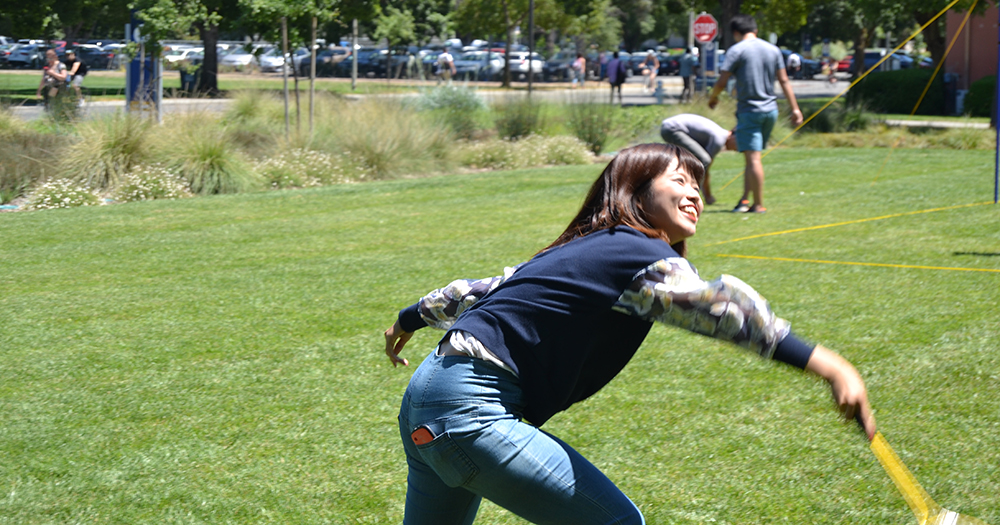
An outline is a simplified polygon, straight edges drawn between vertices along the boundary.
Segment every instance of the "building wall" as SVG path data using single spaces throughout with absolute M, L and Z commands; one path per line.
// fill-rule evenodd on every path
M 959 74 L 958 89 L 969 89 L 969 84 L 989 75 L 997 76 L 998 58 L 998 7 L 990 7 L 982 16 L 974 15 L 970 18 L 966 28 L 959 37 L 945 61 L 945 72 Z M 947 15 L 947 34 L 946 45 L 950 42 L 961 25 L 965 13 L 952 10 Z

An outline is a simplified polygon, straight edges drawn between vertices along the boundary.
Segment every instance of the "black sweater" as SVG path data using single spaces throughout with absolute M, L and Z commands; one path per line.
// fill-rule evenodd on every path
M 760 336 L 748 321 L 738 333 L 718 334 L 703 328 L 707 318 L 710 323 L 713 316 L 692 306 L 705 292 L 697 289 L 694 294 L 672 293 L 665 308 L 691 314 L 682 320 L 655 308 L 638 313 L 622 306 L 623 291 L 638 290 L 641 284 L 669 279 L 649 266 L 666 259 L 699 282 L 692 268 L 665 241 L 649 238 L 630 227 L 601 230 L 540 254 L 517 269 L 512 276 L 460 314 L 449 329 L 468 332 L 517 373 L 525 396 L 524 418 L 539 427 L 558 412 L 594 394 L 618 374 L 636 352 L 653 324 L 651 317 L 696 331 L 737 342 Z M 783 329 L 762 345 L 743 344 L 766 356 L 804 368 L 813 348 Z M 400 312 L 400 325 L 409 332 L 427 325 L 418 303 Z M 723 304 L 738 292 L 718 285 Z M 766 302 L 750 290 L 768 312 Z M 773 323 L 788 324 L 772 315 Z

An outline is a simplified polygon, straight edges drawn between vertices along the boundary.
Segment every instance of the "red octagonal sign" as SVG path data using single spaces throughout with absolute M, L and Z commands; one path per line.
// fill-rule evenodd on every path
M 718 33 L 718 22 L 711 14 L 703 13 L 695 18 L 693 25 L 693 31 L 694 37 L 698 42 L 705 43 L 713 41 L 716 37 Z

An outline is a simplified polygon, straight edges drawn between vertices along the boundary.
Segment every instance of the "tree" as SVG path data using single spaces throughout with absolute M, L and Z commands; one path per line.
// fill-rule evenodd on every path
M 376 20 L 377 27 L 372 36 L 378 41 L 384 38 L 387 42 L 387 63 L 386 72 L 387 80 L 393 76 L 392 67 L 393 44 L 412 42 L 416 40 L 415 26 L 412 14 L 406 10 L 401 10 L 394 7 L 388 7 Z M 395 73 L 397 79 L 402 69 L 402 63 Z
M 515 29 L 522 25 L 528 14 L 528 0 L 464 0 L 455 11 L 455 22 L 457 28 L 475 34 L 488 35 L 505 34 L 505 56 L 511 57 L 511 47 L 515 37 Z M 511 82 L 510 61 L 506 60 L 504 66 L 503 87 L 509 87 Z

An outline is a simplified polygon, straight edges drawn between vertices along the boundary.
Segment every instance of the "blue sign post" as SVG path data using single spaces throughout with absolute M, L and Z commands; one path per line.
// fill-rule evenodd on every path
M 994 102 L 993 106 L 994 112 L 994 122 L 997 140 L 995 156 L 995 173 L 994 204 L 997 204 L 1000 199 L 1000 29 L 998 29 L 998 65 L 996 86 L 996 90 L 994 94 Z
M 162 94 L 161 88 L 162 76 L 159 60 L 145 54 L 145 45 L 146 38 L 141 31 L 143 23 L 137 16 L 137 10 L 132 9 L 130 23 L 126 25 L 126 41 L 139 43 L 140 54 L 132 58 L 127 67 L 126 74 L 126 112 L 137 112 L 150 111 L 155 112 L 159 121 L 159 111 Z

